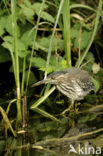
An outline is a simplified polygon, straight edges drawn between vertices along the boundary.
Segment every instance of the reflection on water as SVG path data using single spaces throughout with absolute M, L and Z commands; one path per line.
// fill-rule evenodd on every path
M 87 152 L 91 151 L 92 152 L 88 155 L 96 154 L 97 151 L 99 155 L 100 149 L 102 150 L 103 146 L 103 125 L 102 121 L 103 115 L 103 104 L 99 105 L 93 105 L 93 107 L 87 107 L 86 103 L 85 106 L 80 105 L 79 107 L 79 111 L 77 112 L 71 112 L 63 116 L 58 116 L 63 123 L 63 124 L 58 123 L 54 121 L 48 120 L 42 117 L 38 116 L 30 118 L 28 125 L 29 125 L 27 130 L 23 131 L 24 130 L 19 130 L 18 133 L 18 137 L 16 138 L 12 137 L 12 135 L 8 129 L 8 135 L 6 139 L 4 139 L 5 135 L 3 136 L 4 130 L 0 126 L 0 156 L 4 155 L 7 156 L 38 156 L 51 156 L 53 155 L 68 156 L 68 154 L 72 156 L 77 155 L 78 152 Z M 76 152 L 73 152 L 69 153 L 70 149 L 71 150 Z M 86 109 L 82 109 L 82 107 L 85 107 L 86 105 Z M 83 151 L 80 150 L 83 149 Z

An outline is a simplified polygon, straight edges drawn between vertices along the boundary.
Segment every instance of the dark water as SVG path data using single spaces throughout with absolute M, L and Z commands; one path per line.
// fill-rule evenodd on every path
M 6 138 L 4 139 L 5 135 L 4 128 L 3 130 L 0 126 L 0 156 L 50 156 L 54 155 L 65 156 L 71 155 L 69 156 L 80 155 L 85 155 L 85 154 L 90 156 L 93 155 L 102 155 L 103 153 L 103 120 L 102 122 L 103 116 L 103 104 L 97 105 L 92 106 L 94 107 L 88 107 L 88 103 L 84 103 L 86 108 L 84 110 L 84 106 L 80 105 L 79 107 L 79 111 L 69 113 L 64 116 L 60 116 L 59 114 L 58 118 L 63 122 L 63 124 L 57 123 L 56 122 L 49 119 L 47 119 L 37 114 L 36 113 L 33 118 L 32 113 L 31 115 L 28 123 L 28 127 L 25 133 L 18 134 L 17 138 L 14 138 L 9 129 Z M 77 153 L 73 152 L 69 152 L 72 146 L 75 149 Z M 20 132 L 21 130 L 17 131 Z

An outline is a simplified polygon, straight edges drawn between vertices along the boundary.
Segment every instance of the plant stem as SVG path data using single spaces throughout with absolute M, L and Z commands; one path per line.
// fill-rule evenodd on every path
M 102 0 L 99 0 L 99 3 L 97 12 L 97 16 L 96 16 L 94 29 L 92 35 L 91 40 L 90 40 L 86 49 L 84 52 L 84 53 L 81 58 L 79 63 L 78 61 L 76 65 L 78 67 L 80 67 L 80 66 L 82 63 L 87 54 L 89 49 L 91 46 L 97 32 L 98 25 L 100 16 L 101 15 L 102 5 Z
M 19 71 L 19 65 L 18 50 L 18 44 L 17 29 L 17 21 L 16 6 L 16 1 L 12 0 L 11 1 L 11 5 L 12 19 L 12 29 L 13 33 L 14 45 L 14 51 L 15 57 L 14 55 L 15 65 L 15 74 L 14 72 L 16 81 L 17 93 L 17 122 L 21 121 L 22 120 L 21 107 L 21 102 L 20 98 L 21 100 L 20 93 L 20 86 Z
M 70 0 L 66 0 L 64 1 L 63 10 L 63 32 L 64 42 L 66 57 L 68 66 L 70 67 L 71 65 L 71 49 L 70 40 L 71 42 L 70 37 Z
M 31 109 L 37 108 L 49 95 L 55 90 L 55 86 L 53 86 L 45 95 L 40 98 L 38 98 L 40 99 L 36 101 L 31 107 Z
M 41 5 L 40 12 L 39 10 L 39 15 L 37 21 L 37 25 L 34 36 L 34 40 L 33 44 L 32 49 L 30 60 L 29 68 L 27 78 L 26 87 L 26 91 L 24 92 L 27 92 L 28 85 L 30 74 L 31 67 L 32 63 L 32 59 L 35 45 L 35 43 L 37 35 L 39 24 L 41 16 L 41 15 L 43 8 L 44 5 L 46 0 L 43 0 L 42 4 Z
M 56 29 L 58 21 L 61 11 L 64 1 L 65 0 L 61 0 L 58 12 L 55 24 L 53 30 L 50 42 L 48 55 L 47 58 L 47 62 L 46 66 L 45 75 L 44 79 L 46 79 L 48 70 L 48 66 L 49 66 L 50 59 L 52 48 L 53 40 Z
M 24 94 L 24 83 L 25 73 L 26 61 L 26 56 L 24 56 L 23 65 L 23 72 L 21 73 L 23 73 L 22 77 L 21 90 L 21 96 L 25 95 Z

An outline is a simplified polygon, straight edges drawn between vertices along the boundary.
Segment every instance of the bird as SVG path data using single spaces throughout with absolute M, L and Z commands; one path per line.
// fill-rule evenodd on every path
M 40 81 L 35 83 L 34 85 L 33 83 L 33 87 L 36 86 L 38 86 L 42 84 L 51 84 L 55 85 L 56 89 L 66 96 L 70 99 L 71 99 L 72 103 L 72 106 L 75 100 L 77 100 L 78 101 L 84 99 L 84 97 L 88 94 L 93 90 L 94 90 L 94 83 L 93 83 L 91 78 L 88 72 L 79 68 L 73 67 L 71 67 L 62 71 L 57 71 L 52 73 L 48 75 L 46 79 Z

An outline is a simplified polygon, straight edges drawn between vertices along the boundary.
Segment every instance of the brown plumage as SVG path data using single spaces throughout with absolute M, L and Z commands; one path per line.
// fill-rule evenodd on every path
M 46 84 L 48 83 L 53 84 L 55 85 L 57 90 L 58 90 L 66 96 L 73 100 L 73 101 L 76 100 L 80 100 L 84 98 L 90 91 L 94 90 L 94 85 L 87 71 L 82 70 L 78 68 L 72 67 L 66 70 L 60 71 L 59 71 L 52 73 L 47 77 L 47 79 L 40 81 L 34 84 L 33 86 L 37 86 L 42 84 Z

